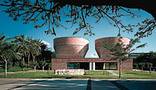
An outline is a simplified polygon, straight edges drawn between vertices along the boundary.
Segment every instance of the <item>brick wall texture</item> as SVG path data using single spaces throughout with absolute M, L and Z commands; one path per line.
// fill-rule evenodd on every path
M 52 59 L 52 68 L 53 70 L 62 69 L 67 69 L 67 62 L 99 62 L 116 62 L 118 66 L 117 66 L 118 68 L 116 69 L 119 69 L 119 64 L 118 60 L 112 60 L 108 57 L 112 57 L 109 51 L 105 50 L 105 49 L 102 45 L 105 43 L 109 43 L 116 44 L 120 38 L 122 42 L 126 45 L 129 44 L 130 39 L 121 37 L 114 37 L 102 38 L 95 40 L 95 48 L 97 52 L 97 53 L 100 58 L 84 58 L 88 50 L 89 41 L 85 39 L 81 38 L 71 37 L 61 37 L 63 38 L 58 38 L 54 39 L 54 47 L 56 54 L 56 58 L 54 59 Z M 128 70 L 128 71 L 133 69 L 133 61 L 132 59 L 128 59 L 128 60 L 122 62 L 121 67 L 124 71 Z
M 56 58 L 84 58 L 88 50 L 88 45 L 89 41 L 85 39 L 81 38 L 69 37 L 61 37 L 63 38 L 58 38 L 54 39 L 54 48 L 56 52 Z
M 54 58 L 56 59 L 52 59 L 52 70 L 63 69 L 67 69 L 67 62 L 82 62 L 80 63 L 85 62 L 96 62 L 94 63 L 99 62 L 116 62 L 118 66 L 117 71 L 119 67 L 119 66 L 118 62 L 119 64 L 118 60 L 111 60 L 107 58 L 74 58 L 64 59 L 60 59 Z M 133 59 L 129 59 L 127 60 L 122 62 L 121 67 L 122 70 L 125 71 L 131 71 L 133 68 Z
M 101 58 L 112 57 L 112 56 L 109 51 L 104 48 L 103 45 L 106 44 L 114 44 L 118 43 L 119 38 L 121 40 L 123 44 L 128 45 L 130 41 L 130 39 L 122 37 L 109 37 L 107 38 L 102 38 L 95 40 L 95 48 L 99 57 Z

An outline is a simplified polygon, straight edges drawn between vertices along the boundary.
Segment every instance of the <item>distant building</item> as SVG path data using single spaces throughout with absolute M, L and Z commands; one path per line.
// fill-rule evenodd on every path
M 131 53 L 130 52 L 129 57 L 136 58 L 140 56 L 141 54 L 150 55 L 152 55 L 148 52 L 133 52 L 135 53 Z
M 114 44 L 118 42 L 119 37 L 112 37 L 102 38 L 95 40 L 95 48 L 99 57 L 100 58 L 84 58 L 88 50 L 89 45 L 89 41 L 83 38 L 69 37 L 63 37 L 61 38 L 55 38 L 54 41 L 54 47 L 56 54 L 56 58 L 53 58 L 52 61 L 52 70 L 61 69 L 77 69 L 94 70 L 109 70 L 113 69 L 114 70 L 118 70 L 119 66 L 118 65 L 119 61 L 117 60 L 111 60 L 110 57 L 111 53 L 106 50 L 105 49 L 102 45 L 107 42 L 112 43 Z M 122 62 L 121 66 L 122 68 L 122 70 L 132 70 L 133 68 L 133 61 L 132 59 L 128 59 L 128 60 Z M 121 38 L 121 40 L 125 45 L 129 44 L 130 39 L 126 38 Z
M 129 57 L 135 58 L 139 57 L 142 53 L 131 53 L 130 52 Z

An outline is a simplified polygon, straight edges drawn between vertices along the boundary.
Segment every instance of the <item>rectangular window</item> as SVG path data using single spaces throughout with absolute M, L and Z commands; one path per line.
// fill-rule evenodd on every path
M 70 69 L 80 69 L 80 63 L 72 62 L 68 62 L 67 64 L 67 68 Z

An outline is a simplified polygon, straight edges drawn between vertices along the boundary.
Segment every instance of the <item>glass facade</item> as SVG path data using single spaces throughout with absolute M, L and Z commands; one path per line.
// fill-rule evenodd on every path
M 70 69 L 80 69 L 80 63 L 70 62 L 67 63 L 67 68 Z
M 67 65 L 67 69 L 80 69 L 89 70 L 89 63 L 87 62 L 82 62 L 84 63 L 79 62 L 81 63 L 75 62 L 68 62 Z
M 96 62 L 95 65 L 95 70 L 117 70 L 117 63 L 115 62 L 103 62 L 105 63 L 101 62 Z M 72 62 L 68 62 L 67 65 L 67 69 L 82 69 L 89 70 L 89 63 L 86 62 L 82 63 Z

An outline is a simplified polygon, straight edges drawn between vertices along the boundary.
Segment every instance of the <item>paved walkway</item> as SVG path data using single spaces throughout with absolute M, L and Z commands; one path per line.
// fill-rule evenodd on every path
M 113 70 L 105 70 L 115 76 L 119 76 L 119 75 L 113 72 Z
M 3 83 L 0 84 L 0 90 L 21 90 L 25 89 L 30 90 L 48 90 L 46 89 L 51 90 L 156 90 L 155 88 L 156 84 L 156 79 L 137 79 L 139 80 L 132 79 L 134 80 L 124 79 L 125 80 L 119 79 L 0 79 L 0 82 L 3 82 Z M 5 80 L 8 82 L 6 83 L 4 83 Z
M 111 79 L 95 79 L 91 81 L 92 85 L 92 90 L 156 90 L 156 79 L 136 79 L 138 80 L 134 79 L 133 80 L 131 79 L 122 79 L 124 80 L 120 79 L 113 79 L 115 80 Z
M 11 83 L 5 84 L 0 85 L 0 90 L 35 90 L 33 89 L 38 90 L 48 90 L 46 89 L 51 90 L 86 90 L 87 88 L 87 84 L 88 80 L 86 79 L 82 80 L 84 79 L 81 80 L 80 78 L 80 80 L 76 79 L 75 80 L 73 79 L 69 80 L 71 79 L 30 79 L 32 80 L 19 81 Z
M 0 87 L 2 85 L 15 83 L 18 82 L 23 81 L 32 80 L 28 78 L 0 78 Z M 0 90 L 1 90 L 1 89 L 0 88 Z

